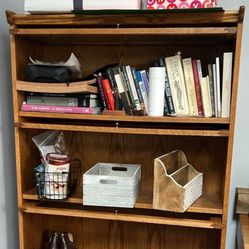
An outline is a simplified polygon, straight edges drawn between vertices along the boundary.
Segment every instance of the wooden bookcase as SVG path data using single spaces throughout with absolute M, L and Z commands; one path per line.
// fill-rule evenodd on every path
M 171 12 L 131 14 L 109 14 L 65 15 L 20 15 L 6 11 L 10 32 L 16 153 L 16 164 L 18 196 L 20 249 L 41 249 L 47 233 L 53 231 L 67 231 L 73 233 L 76 244 L 80 249 L 109 249 L 113 248 L 124 249 L 146 248 L 179 249 L 225 249 L 230 178 L 236 109 L 242 31 L 244 14 L 244 6 L 238 11 Z M 85 75 L 105 65 L 118 62 L 147 69 L 159 55 L 171 55 L 180 50 L 184 57 L 200 58 L 205 66 L 218 55 L 221 59 L 224 51 L 234 51 L 234 58 L 231 113 L 230 119 L 214 118 L 170 117 L 153 118 L 147 117 L 100 115 L 81 115 L 38 113 L 31 113 L 19 111 L 24 98 L 24 91 L 18 87 L 25 79 L 25 69 L 29 56 L 45 60 L 64 60 L 74 51 L 82 64 Z M 87 208 L 82 206 L 82 186 L 78 186 L 77 191 L 67 202 L 43 202 L 37 200 L 33 172 L 33 167 L 39 163 L 40 156 L 31 138 L 45 130 L 64 130 L 71 157 L 81 159 L 84 172 L 98 162 L 142 163 L 142 181 L 141 192 L 134 209 L 106 208 Z M 158 211 L 152 209 L 153 163 L 155 157 L 179 148 L 185 152 L 189 161 L 199 171 L 204 173 L 203 196 L 183 214 Z

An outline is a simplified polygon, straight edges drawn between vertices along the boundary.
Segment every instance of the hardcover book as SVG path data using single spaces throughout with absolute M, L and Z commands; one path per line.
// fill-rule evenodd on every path
M 136 110 L 139 111 L 141 110 L 141 106 L 139 101 L 137 92 L 135 84 L 131 70 L 131 67 L 130 66 L 126 66 L 126 70 L 129 81 L 130 86 L 133 98 L 133 105 L 134 105 Z
M 192 59 L 190 58 L 185 58 L 187 59 L 183 59 L 183 65 L 185 80 L 187 92 L 189 107 L 189 111 L 190 115 L 197 116 L 198 114 L 198 110 L 196 94 L 194 78 L 193 71 L 192 63 Z
M 225 52 L 223 56 L 223 69 L 222 88 L 222 102 L 221 117 L 224 118 L 229 118 L 230 114 L 230 107 L 231 97 L 232 79 L 232 71 L 233 57 L 233 53 L 231 52 Z
M 183 71 L 181 58 L 180 54 L 177 55 L 165 58 L 166 70 L 167 68 L 167 70 L 171 89 L 175 112 L 176 115 L 189 115 L 189 109 L 187 95 L 186 91 L 184 75 Z
M 164 107 L 168 108 L 168 112 L 170 115 L 174 115 L 175 113 L 174 106 L 173 102 L 172 95 L 170 87 L 168 75 L 167 70 L 165 63 L 165 61 L 163 57 L 160 57 L 159 60 L 159 66 L 161 67 L 165 67 L 166 71 L 165 78 L 165 103 L 166 101 L 165 105 L 167 105 Z M 167 113 L 167 109 L 165 112 Z
M 192 60 L 193 71 L 194 77 L 195 86 L 197 102 L 198 112 L 198 114 L 202 116 L 204 115 L 203 108 L 201 93 L 200 81 L 201 79 L 199 77 L 198 69 L 197 64 L 197 60 Z
M 212 116 L 215 116 L 215 101 L 214 86 L 214 79 L 212 67 L 212 64 L 209 64 L 208 67 L 209 79 L 210 95 L 211 99 L 212 111 Z
M 124 109 L 127 114 L 130 114 L 130 105 L 128 101 L 128 97 L 126 91 L 125 93 L 124 84 L 122 77 L 120 69 L 118 67 L 114 67 L 116 68 L 113 68 L 114 77 L 116 82 L 119 93 L 121 97 L 122 104 Z
M 220 81 L 221 83 L 220 76 L 220 58 L 218 57 L 216 57 L 216 82 L 217 98 L 217 117 L 221 117 L 221 90 Z
M 205 77 L 202 77 L 201 80 L 201 90 L 203 103 L 204 115 L 206 117 L 211 117 L 212 115 L 212 108 L 210 95 L 209 82 L 209 76 Z
M 21 107 L 21 110 L 25 112 L 39 112 L 58 113 L 62 113 L 81 114 L 100 114 L 101 112 L 101 108 L 97 107 L 96 108 L 90 107 L 76 107 L 58 106 L 40 105 L 28 104 L 25 102 L 24 101 Z
M 136 76 L 138 81 L 139 87 L 140 88 L 143 99 L 146 112 L 147 115 L 148 113 L 149 104 L 148 101 L 148 97 L 144 83 L 142 79 L 141 73 L 140 71 L 136 71 Z

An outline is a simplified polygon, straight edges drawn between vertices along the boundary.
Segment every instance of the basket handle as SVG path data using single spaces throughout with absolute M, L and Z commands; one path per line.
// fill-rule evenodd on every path
M 117 184 L 117 180 L 105 179 L 101 179 L 99 180 L 100 184 L 117 185 L 115 184 Z
M 128 170 L 127 167 L 112 167 L 112 170 L 115 171 L 127 171 Z

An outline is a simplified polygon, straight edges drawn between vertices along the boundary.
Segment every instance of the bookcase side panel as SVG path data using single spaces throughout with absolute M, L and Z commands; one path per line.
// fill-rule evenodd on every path
M 231 101 L 230 122 L 229 136 L 227 152 L 226 168 L 225 175 L 224 193 L 223 208 L 224 206 L 223 215 L 223 219 L 224 229 L 222 230 L 221 243 L 221 249 L 225 249 L 226 247 L 226 238 L 227 224 L 228 210 L 229 198 L 230 186 L 231 172 L 232 160 L 233 150 L 234 136 L 235 126 L 236 110 L 237 104 L 238 86 L 240 66 L 241 48 L 242 39 L 243 25 L 243 21 L 238 23 L 238 29 L 236 43 L 235 55 L 234 62 L 233 74 L 232 97 Z

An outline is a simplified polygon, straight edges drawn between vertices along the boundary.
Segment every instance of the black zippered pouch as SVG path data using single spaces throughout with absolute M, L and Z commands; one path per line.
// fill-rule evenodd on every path
M 27 65 L 26 74 L 26 80 L 31 82 L 35 82 L 54 83 L 66 83 L 70 82 L 71 77 L 70 72 L 68 68 L 64 66 L 45 66 L 29 64 Z

